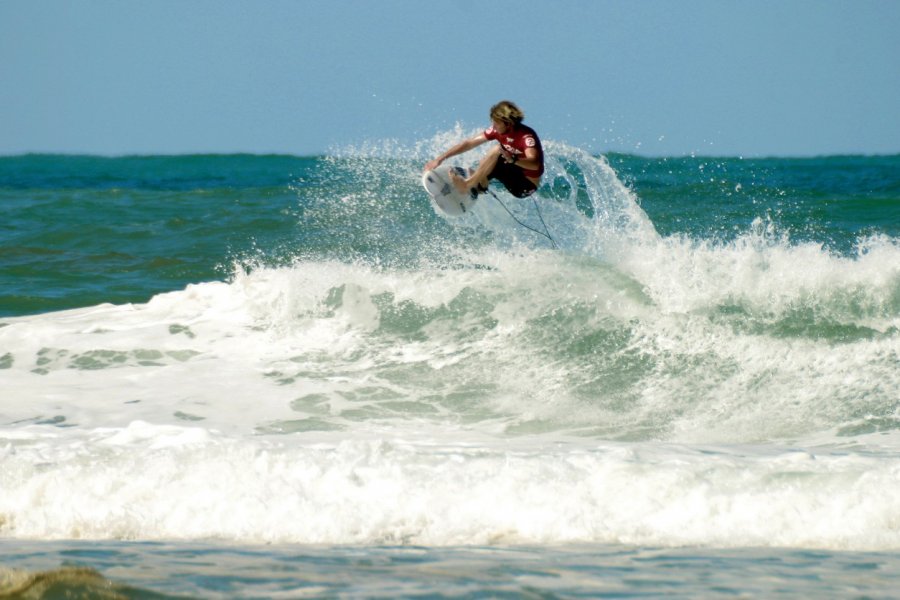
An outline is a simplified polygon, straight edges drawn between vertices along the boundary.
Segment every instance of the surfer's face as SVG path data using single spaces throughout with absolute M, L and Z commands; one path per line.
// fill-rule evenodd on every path
M 503 134 L 507 132 L 509 128 L 508 124 L 502 121 L 496 119 L 492 119 L 492 123 L 494 130 L 501 134 Z

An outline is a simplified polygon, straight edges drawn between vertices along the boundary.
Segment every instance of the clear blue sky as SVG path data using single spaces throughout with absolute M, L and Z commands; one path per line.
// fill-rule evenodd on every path
M 526 111 L 526 120 L 544 137 L 596 152 L 620 151 L 651 155 L 715 154 L 749 156 L 900 152 L 900 2 L 892 0 L 559 0 L 482 1 L 372 0 L 271 1 L 197 0 L 0 0 L 0 154 L 31 152 L 98 153 L 278 152 L 303 155 L 394 139 L 410 145 L 460 123 L 467 129 L 486 125 L 489 106 L 499 99 L 513 99 Z

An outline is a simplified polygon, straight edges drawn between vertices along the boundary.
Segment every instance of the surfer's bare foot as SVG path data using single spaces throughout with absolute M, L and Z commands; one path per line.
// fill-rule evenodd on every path
M 457 190 L 461 193 L 467 193 L 469 189 L 468 181 L 464 179 L 454 170 L 452 168 L 449 172 L 449 175 L 451 182 Z

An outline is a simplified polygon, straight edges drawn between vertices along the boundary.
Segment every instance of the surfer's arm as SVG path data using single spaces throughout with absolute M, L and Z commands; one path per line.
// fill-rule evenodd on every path
M 540 157 L 536 148 L 527 148 L 525 151 L 524 156 L 512 161 L 512 164 L 520 168 L 527 170 L 534 170 L 540 168 Z
M 425 170 L 431 170 L 437 167 L 446 159 L 466 152 L 488 141 L 482 132 L 481 133 L 455 145 L 435 159 L 429 162 L 425 166 Z

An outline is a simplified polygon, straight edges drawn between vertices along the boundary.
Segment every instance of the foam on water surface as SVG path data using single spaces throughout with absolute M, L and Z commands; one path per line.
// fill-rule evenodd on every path
M 483 545 L 588 543 L 666 546 L 754 546 L 893 551 L 900 546 L 900 414 L 900 246 L 888 235 L 861 236 L 854 253 L 838 254 L 820 244 L 792 242 L 760 219 L 730 241 L 660 235 L 606 161 L 549 143 L 548 176 L 541 191 L 542 213 L 562 251 L 515 224 L 500 206 L 484 202 L 436 236 L 402 191 L 416 188 L 416 169 L 391 176 L 376 193 L 358 188 L 304 209 L 304 224 L 340 223 L 354 251 L 305 252 L 276 264 L 239 260 L 230 277 L 156 295 L 145 303 L 109 304 L 0 321 L 0 533 L 11 539 L 223 540 L 246 543 Z M 337 156 L 324 164 L 341 173 L 364 167 L 367 161 Z M 410 238 L 389 239 L 387 222 L 401 213 Z M 534 217 L 524 203 L 513 207 L 522 218 Z

